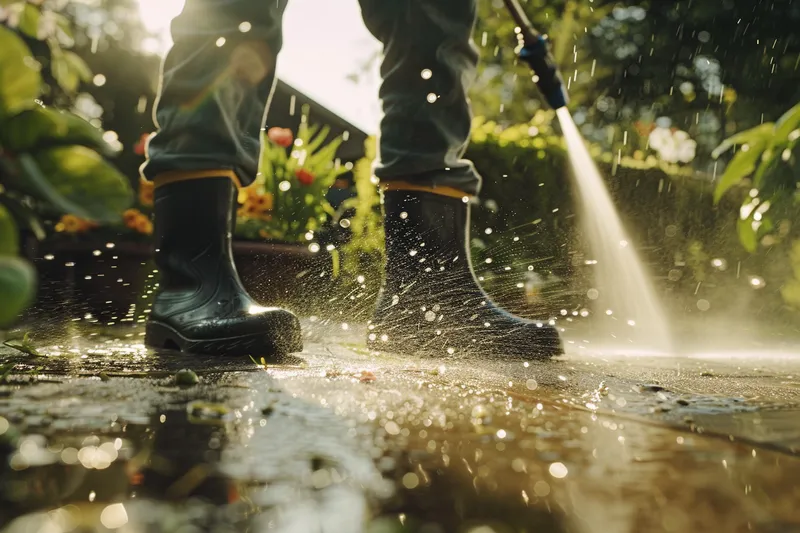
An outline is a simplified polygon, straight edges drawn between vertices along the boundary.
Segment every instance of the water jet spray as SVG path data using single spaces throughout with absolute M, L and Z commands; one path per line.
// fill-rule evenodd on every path
M 584 230 L 589 239 L 590 248 L 595 258 L 593 265 L 598 303 L 606 308 L 605 315 L 597 313 L 602 321 L 599 342 L 617 352 L 630 353 L 631 344 L 664 353 L 672 353 L 672 338 L 666 316 L 646 269 L 632 245 L 603 179 L 590 155 L 582 137 L 566 106 L 569 101 L 564 82 L 551 52 L 548 37 L 534 28 L 517 0 L 503 0 L 518 27 L 516 31 L 519 45 L 516 51 L 519 58 L 531 67 L 535 75 L 533 79 L 547 102 L 556 112 L 564 137 L 580 202 Z

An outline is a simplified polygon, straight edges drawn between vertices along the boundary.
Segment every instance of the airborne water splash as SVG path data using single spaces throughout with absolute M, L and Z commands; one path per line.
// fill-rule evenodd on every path
M 670 353 L 671 341 L 667 319 L 639 257 L 625 231 L 609 193 L 597 168 L 593 161 L 567 108 L 560 108 L 557 113 L 566 143 L 580 200 L 581 212 L 584 229 L 589 240 L 593 257 L 598 262 L 594 265 L 597 313 L 601 315 L 604 326 L 602 333 L 612 338 L 601 339 L 601 345 L 613 340 L 640 348 Z

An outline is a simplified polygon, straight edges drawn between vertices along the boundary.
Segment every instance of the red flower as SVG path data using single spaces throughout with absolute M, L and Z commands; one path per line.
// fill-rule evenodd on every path
M 292 145 L 293 141 L 294 141 L 292 131 L 286 128 L 272 127 L 267 132 L 267 136 L 269 140 L 280 147 L 287 148 Z
M 307 170 L 302 168 L 295 171 L 295 175 L 298 180 L 302 185 L 307 186 L 311 185 L 315 179 L 314 175 Z
M 133 149 L 135 154 L 141 156 L 146 156 L 146 150 L 147 142 L 151 134 L 149 133 L 145 133 L 141 135 L 141 136 L 139 141 L 135 144 Z

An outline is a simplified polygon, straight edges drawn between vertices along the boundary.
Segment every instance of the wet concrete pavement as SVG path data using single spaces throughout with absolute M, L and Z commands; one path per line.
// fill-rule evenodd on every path
M 800 354 L 739 352 L 662 357 L 595 351 L 574 338 L 565 357 L 550 362 L 509 362 L 419 358 L 365 352 L 360 332 L 321 322 L 307 323 L 307 350 L 295 360 L 263 367 L 248 359 L 207 359 L 145 350 L 138 329 L 88 330 L 76 323 L 49 335 L 34 331 L 35 344 L 46 357 L 33 357 L 2 348 L 0 360 L 17 364 L 0 386 L 0 443 L 9 457 L 0 480 L 0 532 L 122 531 L 204 531 L 492 533 L 521 532 L 747 531 L 800 532 Z M 189 367 L 200 377 L 196 386 L 177 386 L 174 375 Z

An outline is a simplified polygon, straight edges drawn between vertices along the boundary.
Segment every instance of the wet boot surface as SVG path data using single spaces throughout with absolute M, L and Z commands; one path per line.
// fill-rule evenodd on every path
M 469 205 L 466 198 L 452 198 L 432 193 L 403 191 L 393 191 L 384 193 L 384 221 L 387 254 L 385 279 L 368 334 L 368 344 L 372 349 L 403 353 L 410 351 L 435 355 L 473 355 L 504 358 L 545 359 L 563 352 L 557 329 L 547 320 L 535 321 L 519 318 L 497 306 L 481 288 L 471 267 L 469 251 Z
M 5 457 L 0 478 L 0 532 L 9 533 L 40 531 L 206 531 L 487 533 L 491 532 L 796 531 L 800 525 L 800 456 L 800 362 L 783 354 L 724 353 L 655 357 L 591 353 L 574 338 L 566 336 L 567 355 L 544 361 L 477 360 L 368 353 L 363 347 L 364 328 L 314 320 L 304 322 L 306 351 L 281 365 L 256 366 L 249 357 L 203 357 L 144 347 L 142 326 L 97 329 L 72 321 L 38 339 L 39 358 L 0 347 L 1 359 L 10 369 L 0 388 L 0 438 Z
M 157 188 L 155 194 L 155 235 L 156 263 L 159 270 L 160 282 L 147 326 L 146 344 L 154 347 L 179 349 L 184 352 L 213 355 L 252 355 L 258 357 L 278 358 L 302 350 L 299 322 L 293 314 L 285 310 L 260 306 L 245 292 L 232 259 L 231 240 L 233 229 L 233 213 L 237 190 L 228 177 L 177 182 Z

